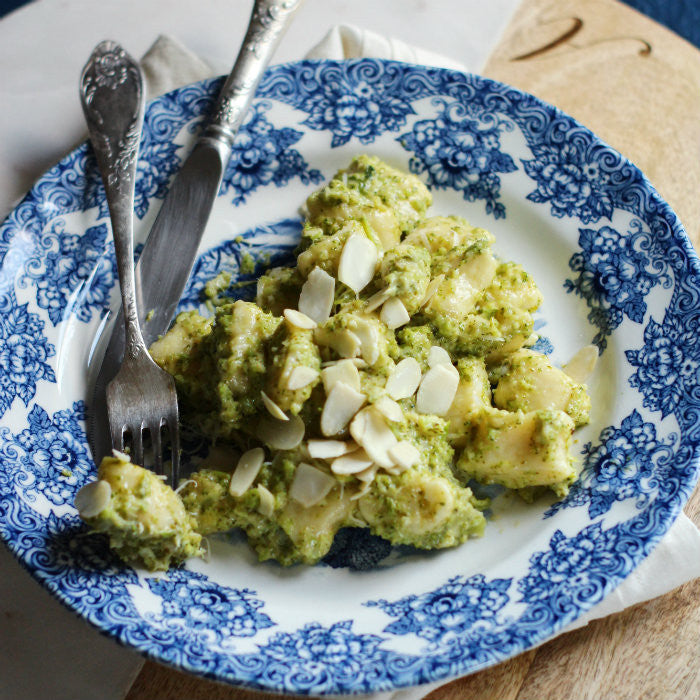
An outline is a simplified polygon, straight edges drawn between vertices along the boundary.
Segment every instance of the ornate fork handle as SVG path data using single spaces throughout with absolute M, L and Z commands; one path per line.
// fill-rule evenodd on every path
M 83 70 L 80 86 L 81 101 L 88 126 L 89 135 L 104 184 L 112 225 L 126 327 L 126 351 L 132 356 L 144 347 L 138 321 L 134 275 L 133 250 L 133 211 L 138 148 L 144 113 L 144 94 L 142 73 L 138 64 L 116 42 L 104 41 L 95 48 Z
M 225 82 L 219 95 L 218 102 L 204 136 L 220 142 L 230 147 L 252 100 L 265 68 L 288 24 L 303 0 L 256 0 L 253 9 L 249 26 L 240 51 L 232 71 Z

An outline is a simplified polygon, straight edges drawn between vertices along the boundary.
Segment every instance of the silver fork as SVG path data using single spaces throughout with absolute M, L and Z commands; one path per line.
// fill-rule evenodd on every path
M 124 358 L 118 373 L 107 386 L 106 393 L 112 447 L 124 452 L 129 436 L 133 463 L 144 465 L 144 434 L 149 434 L 153 453 L 153 470 L 160 475 L 164 473 L 162 434 L 164 427 L 169 433 L 172 456 L 167 482 L 176 487 L 179 479 L 179 438 L 177 398 L 173 378 L 155 364 L 148 352 L 139 326 L 134 273 L 133 219 L 135 184 L 138 148 L 144 113 L 144 97 L 143 80 L 139 65 L 117 43 L 106 41 L 97 46 L 83 69 L 80 85 L 81 100 L 90 138 L 105 188 L 112 226 L 124 315 L 126 336 Z

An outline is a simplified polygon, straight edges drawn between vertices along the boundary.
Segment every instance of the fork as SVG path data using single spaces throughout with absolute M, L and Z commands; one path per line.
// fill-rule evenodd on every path
M 120 369 L 106 390 L 110 434 L 113 449 L 124 451 L 129 436 L 133 463 L 144 465 L 144 435 L 150 436 L 155 474 L 165 474 L 165 461 L 163 456 L 162 431 L 167 428 L 170 440 L 172 457 L 166 479 L 170 485 L 177 486 L 179 479 L 179 437 L 177 397 L 173 377 L 156 365 L 146 347 L 139 324 L 134 269 L 133 216 L 138 148 L 144 114 L 144 91 L 142 74 L 138 63 L 116 42 L 104 41 L 95 48 L 83 70 L 80 83 L 80 95 L 90 138 L 104 185 L 111 220 L 125 324 L 125 350 Z

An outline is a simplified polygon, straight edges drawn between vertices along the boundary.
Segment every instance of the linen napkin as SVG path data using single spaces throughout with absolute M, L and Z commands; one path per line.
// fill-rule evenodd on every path
M 584 626 L 594 619 L 602 618 L 636 604 L 663 595 L 686 582 L 700 576 L 700 531 L 685 514 L 681 513 L 658 546 L 622 584 L 591 610 L 562 631 L 562 633 Z M 350 25 L 340 25 L 332 28 L 319 43 L 308 51 L 304 58 L 337 60 L 364 57 L 382 58 L 461 70 L 465 69 L 464 65 L 441 55 L 412 46 L 401 41 Z M 142 62 L 148 79 L 162 92 L 185 83 L 184 76 L 208 77 L 206 64 L 170 37 L 160 37 L 145 56 Z M 358 697 L 368 700 L 420 700 L 444 683 L 439 682 L 407 689 Z

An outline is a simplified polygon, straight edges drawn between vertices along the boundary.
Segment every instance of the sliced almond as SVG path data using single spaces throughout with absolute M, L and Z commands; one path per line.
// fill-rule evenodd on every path
M 308 508 L 316 504 L 323 500 L 337 482 L 335 478 L 328 474 L 305 462 L 301 462 L 297 467 L 295 473 L 289 492 L 289 497 Z
M 360 369 L 365 368 L 369 365 L 361 358 L 356 357 L 352 358 L 346 358 L 352 362 L 354 366 Z M 337 360 L 326 361 L 321 363 L 321 367 L 324 368 L 331 367 L 347 360 L 341 359 Z
M 398 476 L 400 474 L 404 471 L 405 471 L 402 467 L 395 465 L 391 467 L 387 467 L 383 468 L 384 473 L 394 476 Z
M 430 347 L 428 355 L 428 364 L 431 368 L 439 364 L 444 364 L 452 366 L 452 360 L 448 352 L 443 347 L 436 345 Z
M 561 369 L 572 379 L 579 384 L 585 383 L 591 375 L 597 363 L 599 355 L 598 348 L 592 344 L 581 348 Z
M 329 319 L 333 304 L 335 291 L 335 279 L 319 267 L 315 267 L 309 274 L 301 289 L 298 306 L 298 310 L 318 324 L 323 324 Z
M 289 323 L 298 328 L 306 330 L 311 330 L 317 327 L 317 323 L 303 312 L 288 308 L 283 310 L 283 315 Z
M 339 457 L 357 449 L 357 446 L 352 443 L 336 440 L 309 440 L 307 444 L 308 453 L 311 458 L 320 459 L 331 459 Z
M 264 517 L 271 518 L 274 513 L 275 503 L 275 497 L 264 485 L 258 485 L 257 489 L 260 501 L 256 510 Z
M 376 467 L 374 467 L 369 470 L 372 478 L 367 481 L 362 481 L 362 488 L 349 498 L 352 501 L 358 500 L 361 498 L 367 493 L 368 493 L 371 487 L 371 483 L 376 473 Z M 362 521 L 364 526 L 366 527 L 366 522 Z M 355 475 L 356 477 L 359 475 Z
M 109 482 L 102 480 L 98 480 L 89 483 L 82 487 L 77 493 L 74 500 L 74 504 L 79 514 L 83 518 L 91 518 L 96 516 L 108 507 L 110 502 L 112 490 Z
M 250 487 L 253 483 L 259 472 L 264 460 L 264 449 L 257 447 L 243 453 L 240 458 L 234 471 L 231 476 L 228 489 L 230 495 L 236 497 L 241 497 Z
M 363 235 L 355 233 L 349 236 L 345 243 L 339 259 L 338 272 L 338 279 L 349 287 L 357 294 L 371 281 L 375 273 L 379 257 L 379 253 L 375 244 Z
M 410 397 L 414 394 L 420 385 L 422 373 L 420 365 L 416 359 L 408 357 L 402 360 L 396 365 L 385 386 L 385 391 L 392 399 L 397 400 Z
M 366 396 L 342 382 L 336 382 L 327 397 L 321 414 L 320 425 L 322 434 L 329 437 L 337 435 L 343 432 L 352 418 L 366 402 Z
M 371 366 L 375 364 L 379 358 L 379 343 L 380 341 L 379 332 L 376 324 L 367 319 L 358 318 L 352 329 L 353 333 L 357 336 L 361 343 L 360 351 L 362 358 Z
M 395 401 L 387 396 L 381 396 L 373 405 L 384 417 L 393 422 L 401 422 L 404 418 L 404 414 L 400 405 Z
M 374 311 L 384 304 L 392 295 L 392 294 L 388 287 L 384 289 L 380 290 L 371 296 L 366 302 L 364 309 L 365 313 L 370 313 Z
M 367 484 L 367 487 L 372 482 L 376 475 L 377 469 L 377 465 L 373 465 L 361 472 L 356 473 L 354 476 L 359 480 Z
M 416 410 L 420 413 L 427 414 L 444 415 L 448 412 L 456 393 L 459 382 L 459 375 L 454 367 L 438 364 L 425 374 L 418 389 L 416 401 Z
M 339 475 L 345 475 L 356 474 L 364 471 L 373 465 L 373 460 L 369 457 L 364 449 L 359 449 L 349 454 L 343 455 L 334 460 L 331 465 L 331 471 Z
M 444 274 L 441 274 L 432 280 L 431 280 L 426 289 L 426 292 L 424 297 L 420 304 L 420 308 L 424 307 L 431 299 L 433 297 L 444 280 L 445 276 Z
M 289 420 L 288 416 L 282 410 L 272 399 L 270 399 L 264 391 L 261 391 L 261 397 L 266 408 L 270 414 L 270 415 L 279 420 L 284 421 Z
M 394 470 L 399 472 L 410 468 L 420 461 L 420 452 L 413 444 L 407 441 L 400 441 L 389 450 L 389 455 L 395 464 Z
M 388 454 L 388 450 L 396 444 L 397 440 L 392 431 L 387 425 L 383 416 L 376 408 L 370 406 L 359 411 L 350 424 L 350 433 L 357 443 L 362 446 L 374 463 L 381 467 L 391 467 L 394 463 Z
M 358 392 L 360 391 L 360 376 L 357 368 L 352 360 L 347 359 L 343 359 L 332 364 L 321 371 L 321 375 L 326 395 L 328 395 L 336 383 L 341 382 Z
M 323 328 L 317 328 L 314 334 L 314 338 L 317 344 L 330 347 L 339 355 L 344 358 L 353 358 L 359 354 L 361 347 L 361 343 L 358 337 L 351 331 L 347 329 L 335 330 L 330 330 Z
M 296 448 L 301 442 L 304 436 L 305 430 L 305 425 L 303 420 L 298 416 L 291 415 L 286 421 L 279 420 L 270 416 L 264 416 L 259 420 L 257 428 L 257 435 L 262 441 L 273 449 L 286 450 L 290 450 Z
M 309 367 L 298 365 L 292 370 L 287 380 L 286 387 L 289 390 L 294 391 L 306 387 L 318 378 L 319 374 L 318 370 Z
M 380 314 L 380 318 L 390 329 L 394 329 L 404 325 L 410 321 L 410 317 L 402 301 L 397 297 L 393 297 L 384 303 Z
M 361 350 L 361 342 L 356 334 L 349 330 L 345 329 L 336 334 L 337 338 L 333 346 L 341 357 L 346 358 L 353 358 L 357 356 Z

